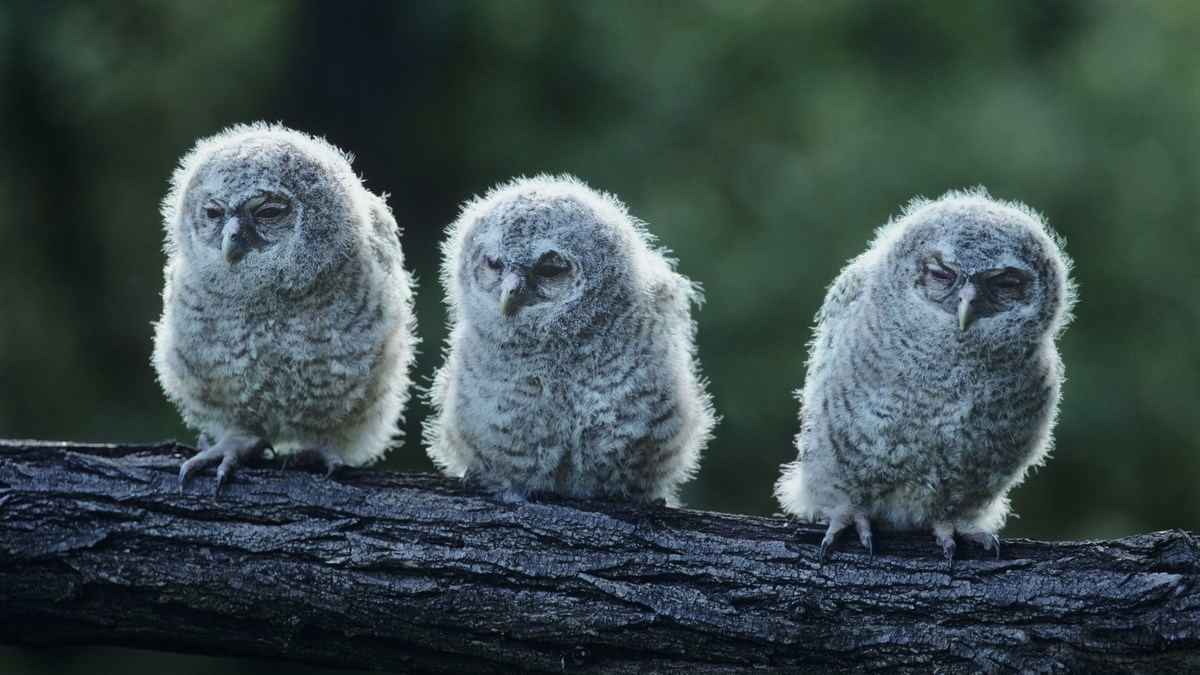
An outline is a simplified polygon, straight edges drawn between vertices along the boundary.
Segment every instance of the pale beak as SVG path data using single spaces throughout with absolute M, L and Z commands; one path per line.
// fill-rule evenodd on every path
M 499 306 L 501 317 L 507 317 L 515 313 L 524 300 L 525 284 L 523 276 L 515 272 L 509 272 L 502 278 Z
M 959 292 L 959 302 L 957 316 L 960 328 L 960 331 L 965 331 L 972 321 L 972 307 L 977 294 L 977 290 L 974 284 L 967 282 Z
M 223 259 L 226 264 L 231 264 L 238 261 L 246 252 L 242 227 L 238 217 L 234 216 L 225 223 L 222 233 L 222 243 L 221 250 Z

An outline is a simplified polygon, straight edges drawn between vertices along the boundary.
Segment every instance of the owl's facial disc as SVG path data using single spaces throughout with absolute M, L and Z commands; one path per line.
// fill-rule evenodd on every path
M 499 310 L 502 317 L 510 317 L 523 307 L 535 305 L 557 297 L 560 293 L 566 280 L 574 270 L 573 266 L 557 252 L 550 251 L 540 256 L 534 264 L 528 265 L 515 262 L 507 262 L 500 258 L 485 257 L 486 275 L 498 278 L 499 292 Z
M 945 311 L 956 317 L 960 332 L 964 331 L 976 321 L 1009 310 L 1014 304 L 1026 300 L 1031 274 L 1014 267 L 985 269 L 974 273 L 966 273 L 957 265 L 944 261 L 940 257 L 932 256 L 925 263 L 917 283 L 925 288 L 929 299 Z
M 281 195 L 269 193 L 259 193 L 232 210 L 226 202 L 214 199 L 208 201 L 203 207 L 202 217 L 218 231 L 219 246 L 225 263 L 230 266 L 241 260 L 248 252 L 269 246 L 280 231 L 289 227 L 292 210 L 291 201 Z

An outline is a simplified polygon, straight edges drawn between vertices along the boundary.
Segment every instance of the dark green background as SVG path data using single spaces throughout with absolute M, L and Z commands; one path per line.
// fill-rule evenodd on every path
M 567 171 L 620 196 L 679 257 L 681 271 L 704 285 L 707 301 L 698 315 L 700 357 L 723 421 L 683 499 L 695 508 L 766 515 L 777 509 L 769 493 L 780 463 L 793 459 L 797 404 L 813 317 L 833 276 L 909 198 L 983 183 L 995 196 L 1029 202 L 1068 240 L 1082 299 L 1061 345 L 1068 373 L 1054 456 L 1011 496 L 1017 515 L 1003 534 L 1051 539 L 1110 537 L 1166 528 L 1200 529 L 1200 218 L 1200 4 L 1178 1 L 797 2 L 717 1 L 284 2 L 263 0 L 51 2 L 17 0 L 0 3 L 0 436 L 87 441 L 195 440 L 160 392 L 149 364 L 152 323 L 160 312 L 162 229 L 157 208 L 176 160 L 198 139 L 237 121 L 273 120 L 322 136 L 353 153 L 370 189 L 390 192 L 410 265 L 419 277 L 420 383 L 439 362 L 445 331 L 436 246 L 461 202 L 514 175 Z M 390 454 L 386 468 L 433 470 L 418 442 L 424 405 L 408 410 L 408 445 Z M 88 672 L 92 657 L 4 650 L 17 668 Z M 195 669 L 226 664 L 196 659 Z

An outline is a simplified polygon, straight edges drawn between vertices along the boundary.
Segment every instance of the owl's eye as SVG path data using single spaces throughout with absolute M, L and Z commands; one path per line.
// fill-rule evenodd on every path
M 288 210 L 288 205 L 274 202 L 268 202 L 257 208 L 254 212 L 254 217 L 261 220 L 270 221 L 275 221 L 287 214 Z
M 502 261 L 488 257 L 486 260 L 486 264 L 490 269 L 498 271 L 502 270 L 504 266 Z
M 544 279 L 553 279 L 561 276 L 568 271 L 568 267 L 563 265 L 551 264 L 542 264 L 535 268 L 534 272 L 537 277 Z
M 1006 272 L 991 278 L 988 282 L 989 286 L 996 290 L 1012 290 L 1020 288 L 1025 282 L 1023 278 L 1017 274 L 1012 272 Z
M 943 284 L 951 284 L 956 280 L 957 276 L 954 272 L 943 267 L 935 265 L 931 265 L 926 268 L 927 274 L 936 281 Z
M 211 220 L 216 220 L 221 219 L 224 215 L 224 210 L 218 206 L 210 204 L 205 206 L 204 211 L 205 217 Z

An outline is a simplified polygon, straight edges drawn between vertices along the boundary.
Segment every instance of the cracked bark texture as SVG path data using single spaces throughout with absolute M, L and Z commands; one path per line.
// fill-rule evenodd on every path
M 1188 532 L 1160 532 L 1110 541 L 1056 543 L 1006 539 L 1000 561 L 966 544 L 951 571 L 926 533 L 879 533 L 873 560 L 846 536 L 821 568 L 815 555 L 824 528 L 771 519 L 615 503 L 545 500 L 515 503 L 500 502 L 436 475 L 345 469 L 330 481 L 301 470 L 280 471 L 264 463 L 242 468 L 216 499 L 211 470 L 202 473 L 179 494 L 177 468 L 192 449 L 173 443 L 119 446 L 0 441 L 0 643 L 27 646 L 107 644 L 398 671 L 732 672 L 755 669 L 817 672 L 887 668 L 899 671 L 996 671 L 1181 672 L 1200 668 L 1200 542 Z

